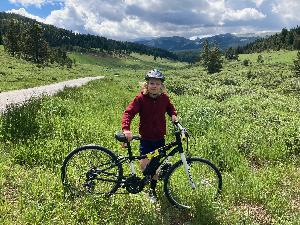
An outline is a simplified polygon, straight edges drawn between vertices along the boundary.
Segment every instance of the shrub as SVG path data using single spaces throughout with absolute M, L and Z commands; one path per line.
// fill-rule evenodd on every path
M 262 55 L 258 55 L 257 60 L 258 63 L 263 63 L 264 62 L 263 57 Z
M 2 116 L 2 122 L 1 131 L 3 140 L 6 141 L 18 142 L 24 140 L 34 137 L 39 134 L 39 125 L 37 119 L 37 115 L 41 107 L 41 99 L 33 98 L 24 102 L 20 104 L 13 104 L 9 105 L 5 111 Z
M 250 62 L 250 60 L 248 59 L 244 59 L 243 62 L 244 67 L 245 66 L 249 66 Z
M 298 51 L 297 56 L 297 57 L 294 61 L 294 69 L 293 67 L 296 76 L 299 77 L 300 77 L 300 51 Z

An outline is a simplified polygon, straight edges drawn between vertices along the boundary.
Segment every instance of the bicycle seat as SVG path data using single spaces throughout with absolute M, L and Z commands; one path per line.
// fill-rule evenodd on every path
M 115 135 L 116 140 L 118 140 L 120 142 L 128 142 L 128 141 L 124 134 L 122 133 L 124 132 L 117 132 Z M 133 135 L 133 139 L 131 140 L 140 140 L 140 136 L 138 135 Z

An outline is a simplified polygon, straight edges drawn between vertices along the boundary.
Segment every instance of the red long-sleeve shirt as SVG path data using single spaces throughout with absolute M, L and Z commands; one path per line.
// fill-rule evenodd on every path
M 158 140 L 163 139 L 166 132 L 166 123 L 165 112 L 170 116 L 177 115 L 176 110 L 172 103 L 171 104 L 170 99 L 166 94 L 162 93 L 161 95 L 156 98 L 152 98 L 147 94 L 145 95 L 141 93 L 136 96 L 132 102 L 127 107 L 123 114 L 122 123 L 122 130 L 130 130 L 130 125 L 132 120 L 138 112 L 140 117 L 139 129 L 139 133 L 143 139 L 148 140 Z

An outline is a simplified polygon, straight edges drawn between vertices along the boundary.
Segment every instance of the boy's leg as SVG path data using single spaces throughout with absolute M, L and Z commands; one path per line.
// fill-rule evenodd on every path
M 163 146 L 165 142 L 165 140 L 164 139 L 154 143 L 149 141 L 141 140 L 140 151 L 142 156 L 158 148 Z M 150 183 L 150 188 L 149 193 L 150 201 L 154 203 L 157 201 L 157 197 L 155 189 L 157 184 L 158 176 L 158 174 L 154 174 L 156 175 L 153 175 L 151 180 Z M 143 172 L 149 163 L 151 161 L 147 159 L 142 159 L 141 161 L 140 159 L 140 167 Z
M 157 201 L 157 197 L 155 189 L 156 188 L 157 180 L 156 178 L 159 176 L 155 175 L 154 175 L 151 180 L 150 183 L 150 189 L 148 194 L 149 194 L 150 201 L 153 203 L 155 203 Z M 150 160 L 146 159 L 142 159 L 141 161 L 140 159 L 140 165 L 142 172 L 143 172 L 149 163 Z
M 141 159 L 140 162 L 140 166 L 142 173 L 144 171 L 149 162 L 149 161 L 146 157 L 145 159 Z
M 150 160 L 146 159 L 142 159 L 141 161 L 140 159 L 140 166 L 142 173 L 144 171 L 148 164 L 149 164 Z M 154 180 L 158 180 L 158 174 L 156 174 L 152 176 L 153 181 Z

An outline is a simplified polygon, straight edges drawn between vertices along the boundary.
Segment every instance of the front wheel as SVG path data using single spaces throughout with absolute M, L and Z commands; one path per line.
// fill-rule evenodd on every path
M 117 190 L 120 185 L 120 181 L 123 173 L 122 166 L 120 163 L 118 163 L 116 155 L 111 151 L 105 148 L 95 145 L 87 145 L 78 148 L 69 153 L 63 162 L 61 169 L 61 176 L 62 182 L 65 188 L 74 195 L 79 196 L 84 194 L 90 192 L 97 194 L 103 194 L 108 195 L 112 194 Z
M 182 161 L 181 160 L 174 164 L 170 169 L 164 180 L 164 191 L 169 201 L 174 205 L 179 208 L 189 208 L 198 203 L 196 202 L 202 199 L 212 199 L 216 197 L 221 191 L 222 187 L 222 179 L 221 174 L 215 165 L 209 161 L 201 158 L 192 157 L 194 158 L 187 158 L 187 162 L 189 166 L 189 176 L 186 172 Z

